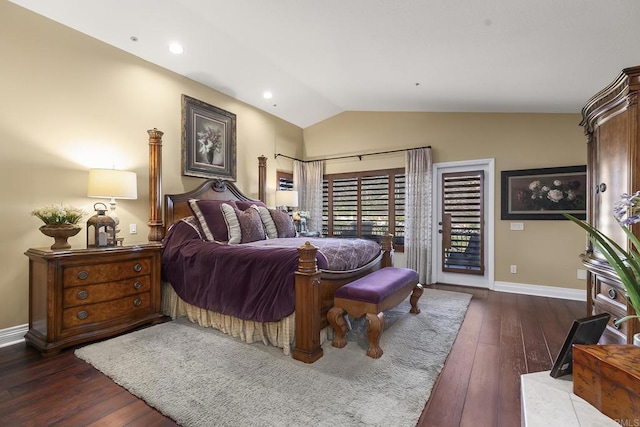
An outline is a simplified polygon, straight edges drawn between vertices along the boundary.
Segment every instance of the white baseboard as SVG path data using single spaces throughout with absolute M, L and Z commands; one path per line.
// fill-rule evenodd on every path
M 582 290 L 578 289 L 546 286 L 527 284 L 495 281 L 494 286 L 494 291 L 539 296 L 572 300 L 581 301 L 586 301 L 586 288 Z
M 24 336 L 28 330 L 28 324 L 24 324 L 0 330 L 0 348 L 3 347 L 12 345 L 17 344 L 24 341 Z

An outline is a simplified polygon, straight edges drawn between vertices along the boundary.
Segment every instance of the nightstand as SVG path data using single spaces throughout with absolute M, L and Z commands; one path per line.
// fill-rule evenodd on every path
M 110 337 L 142 325 L 162 321 L 161 306 L 161 243 L 151 243 L 139 245 L 54 251 L 46 248 L 32 248 L 25 253 L 29 258 L 29 295 L 30 299 L 29 330 L 25 336 L 26 342 L 46 355 L 56 354 L 63 348 L 94 340 Z

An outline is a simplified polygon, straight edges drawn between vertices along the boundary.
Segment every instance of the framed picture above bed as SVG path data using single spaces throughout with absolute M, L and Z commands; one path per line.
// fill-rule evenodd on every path
M 213 178 L 232 181 L 236 181 L 236 115 L 224 110 L 183 94 L 182 99 L 182 151 L 183 175 L 206 178 Z

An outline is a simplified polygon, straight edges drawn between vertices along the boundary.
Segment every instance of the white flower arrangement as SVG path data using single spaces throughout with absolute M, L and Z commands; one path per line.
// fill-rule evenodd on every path
M 64 205 L 48 205 L 31 211 L 32 215 L 37 217 L 43 221 L 47 225 L 60 225 L 67 224 L 76 225 L 86 213 L 86 212 L 81 209 Z
M 543 211 L 550 210 L 569 210 L 584 209 L 586 205 L 586 200 L 584 196 L 578 195 L 577 191 L 580 186 L 579 181 L 570 181 L 566 182 L 559 179 L 556 179 L 550 182 L 544 182 L 540 180 L 535 180 L 530 183 L 527 189 L 519 191 L 516 195 L 517 200 L 529 210 L 539 210 Z
M 306 219 L 308 216 L 308 212 L 306 211 L 295 211 L 292 216 L 294 221 L 299 221 L 302 219 Z

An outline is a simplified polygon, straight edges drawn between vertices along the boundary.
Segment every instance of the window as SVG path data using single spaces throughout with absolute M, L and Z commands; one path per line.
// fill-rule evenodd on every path
M 293 177 L 292 173 L 278 171 L 276 172 L 277 186 L 276 190 L 293 190 Z
M 382 236 L 390 232 L 394 237 L 394 248 L 402 253 L 404 242 L 404 216 L 405 172 L 403 168 L 385 170 L 340 174 L 325 175 L 323 182 L 323 235 L 337 237 L 359 237 L 381 241 Z

